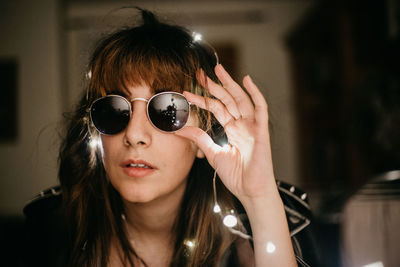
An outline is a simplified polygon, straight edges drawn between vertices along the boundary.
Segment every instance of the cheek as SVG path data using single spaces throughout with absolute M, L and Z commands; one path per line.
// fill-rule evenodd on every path
M 171 175 L 176 177 L 175 179 L 182 180 L 180 179 L 186 178 L 190 171 L 193 165 L 196 155 L 196 146 L 189 141 L 184 143 L 186 144 L 178 149 L 172 150 L 173 152 L 168 155 L 168 159 L 169 159 L 168 165 L 173 167 L 168 168 L 170 169 Z M 182 178 L 177 178 L 180 177 Z
M 114 156 L 112 156 L 118 154 L 118 151 L 121 149 L 118 144 L 119 144 L 117 136 L 108 136 L 102 135 L 100 141 L 101 139 L 100 147 L 102 158 L 103 164 L 106 170 L 107 170 Z
M 196 156 L 197 148 L 192 142 L 187 139 L 178 136 L 172 135 L 168 139 L 164 139 L 161 144 L 160 142 L 157 150 L 157 154 L 160 162 L 171 175 L 176 174 L 176 177 L 186 177 L 192 166 Z
M 164 144 L 165 157 L 170 159 L 174 161 L 184 161 L 189 160 L 195 155 L 197 150 L 197 146 L 191 141 L 182 137 L 177 136 L 173 136 L 174 140 L 166 140 L 163 142 Z

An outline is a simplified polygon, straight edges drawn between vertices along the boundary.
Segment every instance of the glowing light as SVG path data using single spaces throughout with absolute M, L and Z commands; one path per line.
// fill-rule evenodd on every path
M 194 41 L 197 41 L 195 42 L 200 41 L 202 40 L 202 35 L 199 33 L 193 32 L 193 37 Z
M 230 147 L 230 145 L 228 144 L 223 144 L 222 146 L 222 150 L 225 151 L 229 151 Z
M 86 77 L 87 79 L 91 79 L 92 75 L 92 73 L 90 70 L 88 73 L 87 71 Z
M 184 243 L 187 247 L 191 248 L 191 249 L 195 247 L 195 242 L 192 240 L 185 240 Z
M 224 225 L 231 228 L 237 225 L 238 221 L 236 217 L 232 215 L 226 215 L 223 220 Z
M 221 212 L 221 209 L 219 205 L 217 204 L 216 203 L 213 209 L 214 213 L 218 213 Z
M 91 137 L 89 142 L 89 146 L 93 149 L 97 149 L 95 148 L 100 147 L 101 144 L 99 139 L 94 137 Z
M 384 267 L 383 263 L 379 261 L 380 262 L 369 263 L 371 264 L 364 265 L 361 267 Z
M 266 252 L 269 253 L 274 253 L 276 249 L 276 246 L 271 242 L 267 242 L 266 248 Z

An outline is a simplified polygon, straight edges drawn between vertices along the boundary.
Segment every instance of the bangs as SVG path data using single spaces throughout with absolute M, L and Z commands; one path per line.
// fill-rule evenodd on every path
M 153 93 L 157 93 L 163 91 L 172 91 L 181 93 L 184 91 L 191 91 L 197 86 L 196 71 L 200 69 L 199 58 L 190 46 L 190 41 L 185 43 L 175 41 L 183 38 L 181 37 L 174 40 L 169 36 L 166 41 L 165 34 L 161 35 L 156 32 L 149 38 L 147 32 L 146 35 L 127 31 L 123 31 L 103 41 L 103 45 L 99 46 L 92 61 L 92 77 L 90 83 L 90 89 L 95 96 L 103 96 L 112 93 L 120 93 L 128 95 L 128 87 L 143 85 L 148 86 Z
M 171 52 L 163 53 L 163 51 L 153 51 L 146 53 L 134 53 L 129 57 L 126 58 L 126 62 L 123 62 L 121 67 L 115 77 L 122 82 L 121 88 L 126 91 L 129 86 L 146 85 L 155 93 L 166 91 L 172 91 L 181 93 L 184 91 L 191 91 L 197 82 L 196 79 L 195 74 L 198 68 L 196 64 L 184 65 L 181 56 L 175 54 Z

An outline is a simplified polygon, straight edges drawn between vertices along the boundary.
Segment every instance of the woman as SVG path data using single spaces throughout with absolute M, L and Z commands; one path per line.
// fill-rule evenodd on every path
M 242 81 L 249 95 L 232 79 L 205 45 L 195 41 L 185 29 L 159 22 L 151 12 L 141 10 L 143 25 L 121 30 L 103 39 L 94 52 L 89 65 L 90 77 L 86 94 L 71 119 L 60 154 L 60 178 L 65 225 L 61 228 L 65 234 L 63 238 L 65 248 L 57 261 L 73 266 L 225 266 L 297 266 L 282 201 L 278 192 L 272 166 L 268 128 L 267 105 L 262 95 L 248 75 Z M 248 235 L 234 208 L 236 200 L 240 200 L 251 226 L 252 240 L 247 239 Z M 218 123 L 223 126 L 229 145 L 221 146 L 215 143 L 213 130 Z M 219 177 L 213 191 L 213 168 Z

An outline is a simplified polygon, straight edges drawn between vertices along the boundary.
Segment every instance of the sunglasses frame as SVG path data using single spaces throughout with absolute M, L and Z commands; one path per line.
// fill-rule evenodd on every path
M 120 133 L 125 130 L 129 123 L 126 125 L 124 129 L 117 133 L 113 134 L 109 134 L 101 132 L 95 125 L 93 121 L 92 114 L 92 108 L 95 103 L 103 99 L 110 97 L 116 97 L 120 98 L 128 103 L 129 109 L 129 117 L 130 115 L 129 121 L 130 121 L 133 109 L 132 103 L 135 101 L 141 101 L 146 102 L 146 112 L 147 118 L 153 127 L 162 132 L 167 133 L 172 133 L 177 131 L 181 129 L 186 125 L 187 121 L 186 121 L 185 123 L 180 129 L 172 131 L 165 131 L 159 128 L 154 124 L 149 115 L 149 103 L 156 97 L 165 94 L 169 94 L 178 95 L 184 98 L 188 104 L 189 108 L 188 109 L 188 116 L 187 120 L 189 121 L 190 115 L 191 104 L 182 93 L 180 93 L 172 91 L 165 91 L 153 95 L 153 96 L 148 99 L 142 98 L 133 98 L 129 100 L 125 97 L 120 95 L 112 94 L 101 97 L 93 101 L 90 106 L 89 111 L 91 124 L 95 127 L 98 132 L 104 135 L 116 135 Z

